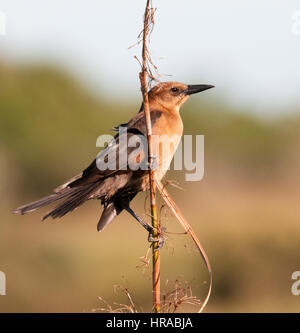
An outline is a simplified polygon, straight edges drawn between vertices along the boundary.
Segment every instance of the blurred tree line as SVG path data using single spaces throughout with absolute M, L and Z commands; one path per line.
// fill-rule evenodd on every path
M 95 144 L 98 136 L 108 132 L 112 127 L 127 120 L 138 111 L 140 100 L 124 104 L 122 100 L 109 100 L 103 96 L 95 96 L 68 73 L 60 69 L 46 65 L 8 65 L 0 62 L 1 87 L 0 92 L 0 130 L 1 168 L 3 180 L 7 181 L 5 174 L 14 169 L 14 179 L 8 186 L 17 186 L 17 191 L 22 195 L 39 194 L 49 192 L 49 186 L 55 186 L 82 169 L 94 158 L 98 151 Z M 299 166 L 298 156 L 300 119 L 295 107 L 291 110 L 283 110 L 282 114 L 288 116 L 264 118 L 252 115 L 246 110 L 237 110 L 222 100 L 215 100 L 214 94 L 207 95 L 203 94 L 197 98 L 192 99 L 181 109 L 186 134 L 205 134 L 206 169 L 212 168 L 219 174 L 233 173 L 242 177 L 251 177 L 255 179 L 275 178 L 284 173 L 285 177 L 298 172 Z M 287 168 L 288 173 L 282 172 Z

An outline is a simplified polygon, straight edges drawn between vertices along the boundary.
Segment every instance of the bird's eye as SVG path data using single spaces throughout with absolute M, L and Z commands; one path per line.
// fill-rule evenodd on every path
M 174 87 L 170 89 L 172 90 L 170 91 L 174 92 L 178 92 L 178 88 Z

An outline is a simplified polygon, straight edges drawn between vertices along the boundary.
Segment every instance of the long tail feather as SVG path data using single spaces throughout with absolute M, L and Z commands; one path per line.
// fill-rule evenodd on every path
M 65 201 L 60 204 L 54 209 L 46 214 L 42 219 L 43 220 L 47 219 L 48 217 L 52 217 L 53 219 L 62 217 L 67 214 L 67 213 L 72 211 L 81 205 L 90 198 L 91 195 L 99 185 L 99 184 L 95 183 L 93 184 L 88 184 L 88 185 L 70 189 L 72 191 L 71 193 Z
M 14 214 L 21 214 L 21 215 L 34 211 L 39 208 L 46 206 L 63 198 L 69 195 L 70 195 L 70 191 L 66 191 L 59 193 L 55 193 L 43 198 L 38 200 L 22 206 L 15 209 L 13 211 Z

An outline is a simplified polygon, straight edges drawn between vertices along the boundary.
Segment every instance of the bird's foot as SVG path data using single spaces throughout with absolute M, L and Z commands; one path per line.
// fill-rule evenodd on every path
M 152 243 L 152 244 L 156 243 L 158 245 L 155 245 L 155 251 L 156 251 L 162 248 L 165 239 L 162 234 L 166 229 L 163 227 L 159 230 L 158 230 L 151 225 L 146 222 L 141 218 L 128 206 L 124 208 L 127 211 L 147 230 L 149 234 L 148 239 L 148 241 Z
M 149 233 L 148 237 L 148 241 L 152 243 L 153 246 L 155 242 L 157 245 L 154 251 L 156 251 L 160 250 L 163 246 L 165 241 L 165 238 L 162 233 L 164 230 L 165 232 L 165 228 L 162 228 L 162 231 L 158 233 L 158 234 L 155 238 L 153 235 L 154 231 L 154 227 Z

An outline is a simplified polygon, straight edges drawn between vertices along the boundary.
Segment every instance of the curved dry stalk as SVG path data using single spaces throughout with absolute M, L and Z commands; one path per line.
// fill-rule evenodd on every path
M 197 312 L 201 313 L 204 309 L 210 297 L 212 288 L 212 271 L 210 263 L 205 251 L 199 240 L 197 236 L 190 225 L 185 218 L 168 192 L 163 184 L 159 180 L 155 179 L 156 184 L 158 190 L 166 203 L 183 227 L 186 233 L 188 234 L 195 244 L 198 250 L 204 261 L 206 266 L 209 273 L 209 287 L 207 295 L 199 311 Z

